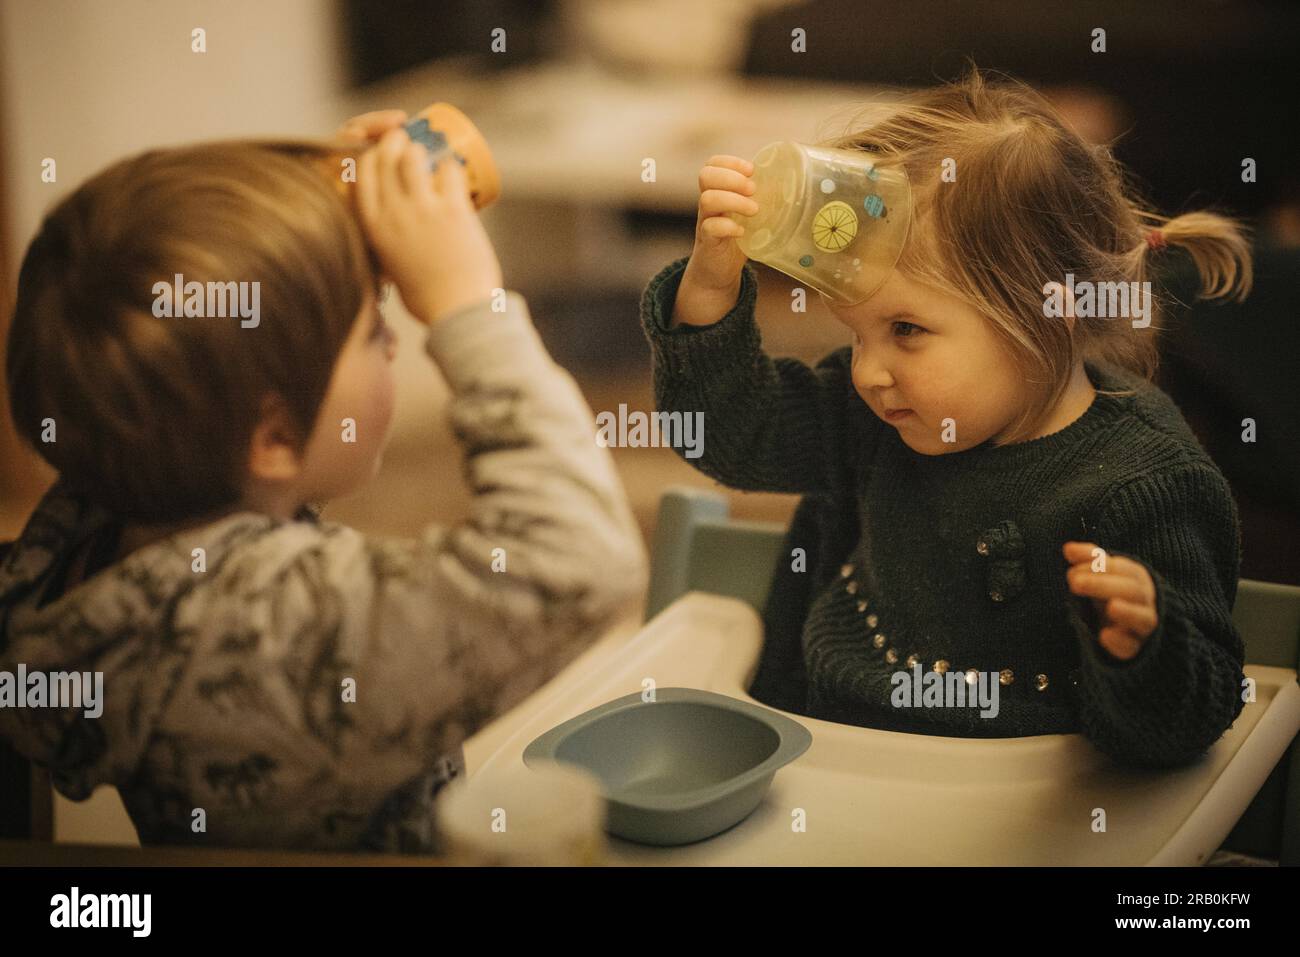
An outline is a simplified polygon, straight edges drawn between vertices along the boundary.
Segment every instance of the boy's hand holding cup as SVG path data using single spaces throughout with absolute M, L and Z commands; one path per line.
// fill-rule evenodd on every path
M 406 307 L 420 322 L 431 323 L 490 297 L 504 284 L 500 264 L 472 201 L 465 172 L 452 154 L 442 156 L 432 175 L 427 171 L 428 152 L 423 145 L 413 142 L 402 127 L 407 117 L 403 111 L 389 110 L 365 114 L 347 121 L 339 131 L 339 136 L 376 141 L 378 145 L 362 154 L 357 163 L 356 204 L 362 226 L 386 276 L 396 285 Z

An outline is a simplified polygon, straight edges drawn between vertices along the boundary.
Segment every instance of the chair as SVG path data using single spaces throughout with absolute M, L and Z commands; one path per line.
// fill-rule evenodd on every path
M 676 486 L 663 494 L 653 546 L 651 576 L 646 615 L 649 620 L 687 591 L 696 590 L 739 598 L 761 612 L 786 530 L 778 523 L 729 520 L 727 499 L 718 493 Z M 1295 738 L 1223 845 L 1223 849 L 1279 860 L 1282 865 L 1300 864 L 1300 736 Z M 1300 587 L 1241 579 L 1232 615 L 1246 643 L 1247 663 L 1295 670 L 1300 664 Z

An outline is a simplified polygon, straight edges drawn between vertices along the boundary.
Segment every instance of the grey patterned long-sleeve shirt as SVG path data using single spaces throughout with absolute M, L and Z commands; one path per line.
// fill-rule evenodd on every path
M 545 352 L 520 295 L 510 292 L 505 313 L 494 313 L 485 301 L 431 327 L 425 345 L 451 386 L 450 421 L 465 451 L 465 475 L 473 494 L 467 519 L 452 527 L 431 526 L 411 541 L 368 536 L 304 510 L 290 522 L 246 510 L 146 546 L 61 593 L 70 557 L 90 540 L 115 533 L 114 518 L 54 484 L 0 565 L 0 672 L 103 672 L 103 712 L 96 718 L 75 707 L 0 707 L 0 731 L 21 752 L 51 769 L 57 789 L 72 799 L 85 799 L 100 783 L 116 785 L 143 842 L 247 847 L 437 849 L 429 812 L 438 789 L 463 768 L 463 740 L 538 688 L 640 600 L 648 577 L 645 549 L 607 450 L 597 445 L 592 414 L 573 380 Z

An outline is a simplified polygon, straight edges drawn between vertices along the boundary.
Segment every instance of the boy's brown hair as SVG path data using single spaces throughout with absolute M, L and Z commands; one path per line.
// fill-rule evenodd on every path
M 966 302 L 992 324 L 1034 397 L 1005 440 L 1024 440 L 1065 391 L 1077 359 L 1108 360 L 1149 380 L 1156 374 L 1161 295 L 1151 267 L 1162 238 L 1147 239 L 1157 226 L 1165 245 L 1185 249 L 1199 271 L 1202 298 L 1245 297 L 1252 285 L 1252 268 L 1245 227 L 1228 217 L 1200 210 L 1166 218 L 1147 208 L 1107 146 L 1090 146 L 1070 129 L 1043 95 L 1012 79 L 992 83 L 972 64 L 961 80 L 920 92 L 882 109 L 883 118 L 863 128 L 861 118 L 844 134 L 820 145 L 871 152 L 879 166 L 903 165 L 913 189 L 914 221 L 898 267 L 905 275 Z M 1065 283 L 1067 272 L 1092 283 L 1152 282 L 1153 316 L 1149 328 L 1139 328 L 1122 319 L 1077 319 L 1071 331 L 1065 320 L 1044 318 L 1045 284 Z M 955 169 L 956 181 L 944 181 L 944 168 Z
M 50 211 L 23 258 L 7 352 L 10 409 L 18 432 L 75 489 L 128 521 L 147 524 L 185 520 L 231 506 L 241 498 L 251 434 L 273 397 L 284 404 L 302 447 L 307 443 L 336 361 L 376 278 L 375 261 L 338 185 L 321 173 L 339 169 L 340 144 L 305 141 L 227 141 L 148 151 L 114 164 L 79 187 Z M 155 317 L 155 282 L 171 284 L 178 273 L 188 282 L 259 282 L 260 322 L 245 326 L 238 317 Z M 46 419 L 54 422 L 54 441 L 44 440 Z

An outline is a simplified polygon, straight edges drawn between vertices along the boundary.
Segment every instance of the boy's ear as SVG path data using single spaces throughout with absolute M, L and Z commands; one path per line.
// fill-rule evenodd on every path
M 261 417 L 251 436 L 248 460 L 249 479 L 267 482 L 289 481 L 297 477 L 300 471 L 302 446 L 297 429 L 282 400 L 272 393 L 263 398 Z

